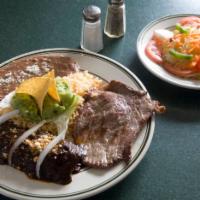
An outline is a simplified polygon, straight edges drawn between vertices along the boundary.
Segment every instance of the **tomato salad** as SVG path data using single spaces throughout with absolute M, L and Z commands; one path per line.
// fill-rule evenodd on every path
M 169 72 L 179 77 L 186 78 L 200 79 L 200 18 L 195 16 L 190 16 L 181 19 L 175 26 L 174 30 L 161 29 L 155 30 L 152 38 L 147 45 L 145 51 L 146 55 L 154 62 L 162 66 Z

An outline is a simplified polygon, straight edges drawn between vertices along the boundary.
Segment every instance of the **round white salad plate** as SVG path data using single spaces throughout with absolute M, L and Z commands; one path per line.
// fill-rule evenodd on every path
M 137 52 L 140 59 L 143 64 L 146 68 L 148 70 L 153 74 L 159 78 L 171 84 L 181 87 L 191 89 L 199 90 L 200 88 L 200 80 L 192 80 L 180 78 L 172 74 L 167 72 L 163 67 L 155 63 L 148 58 L 145 53 L 145 49 L 148 43 L 152 37 L 155 30 L 160 29 L 170 29 L 174 27 L 175 27 L 176 23 L 181 19 L 188 16 L 199 16 L 200 18 L 200 15 L 196 14 L 176 14 L 178 15 L 174 15 L 166 16 L 151 22 L 146 26 L 143 29 L 140 33 L 137 40 Z
M 67 185 L 60 185 L 33 180 L 29 179 L 25 174 L 8 166 L 4 166 L 0 165 L 0 194 L 16 199 L 25 200 L 51 200 L 55 199 L 58 200 L 68 200 L 81 199 L 89 197 L 99 193 L 115 185 L 123 179 L 136 168 L 145 155 L 150 145 L 154 131 L 155 121 L 154 116 L 148 122 L 139 135 L 132 147 L 132 156 L 131 160 L 127 165 L 122 163 L 110 169 L 104 170 L 86 169 L 72 176 L 72 182 Z M 78 50 L 58 48 L 60 49 L 49 49 L 36 51 L 21 55 L 5 62 L 0 65 L 2 67 L 14 60 L 39 54 L 58 53 L 71 57 L 76 60 L 82 69 L 86 70 L 108 81 L 113 80 L 118 80 L 134 88 L 146 90 L 144 86 L 138 78 L 129 70 L 119 63 L 107 57 L 93 53 L 85 52 Z

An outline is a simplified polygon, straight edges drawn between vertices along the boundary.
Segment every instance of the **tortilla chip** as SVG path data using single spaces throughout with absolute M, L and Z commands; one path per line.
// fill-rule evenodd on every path
M 41 77 L 35 77 L 28 79 L 21 83 L 17 89 L 16 88 L 16 93 L 24 93 L 29 95 L 33 97 L 35 99 L 41 114 L 42 112 L 44 99 L 47 94 L 47 93 L 55 100 L 59 102 L 60 102 L 60 98 L 56 87 L 56 84 L 54 70 L 53 70 Z
M 48 94 L 55 100 L 59 102 L 60 102 L 60 97 L 57 90 L 56 86 L 55 75 L 54 70 L 52 70 L 47 74 L 42 77 L 49 77 L 50 79 L 50 84 L 48 90 Z
M 51 83 L 51 79 L 48 77 L 35 77 L 26 80 L 20 84 L 18 88 L 16 89 L 16 93 L 23 93 L 28 94 L 34 98 L 38 106 L 41 113 L 42 113 L 42 111 L 44 99 L 48 91 L 49 87 Z

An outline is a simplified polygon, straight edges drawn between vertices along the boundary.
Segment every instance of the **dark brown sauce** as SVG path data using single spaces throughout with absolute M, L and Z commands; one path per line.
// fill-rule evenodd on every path
M 30 56 L 13 61 L 9 63 L 1 68 L 0 69 L 0 100 L 7 94 L 15 89 L 20 83 L 26 79 L 37 76 L 41 76 L 53 69 L 55 70 L 55 74 L 58 76 L 65 76 L 69 74 L 78 70 L 79 68 L 78 64 L 72 59 L 68 57 L 63 54 L 57 53 L 51 53 L 47 55 L 36 55 Z

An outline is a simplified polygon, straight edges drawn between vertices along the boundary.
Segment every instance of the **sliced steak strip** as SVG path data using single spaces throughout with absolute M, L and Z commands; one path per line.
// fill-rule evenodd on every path
M 85 104 L 80 108 L 78 117 L 75 120 L 73 132 L 73 136 L 77 144 L 82 144 L 86 151 L 86 155 L 83 160 L 83 161 L 86 166 L 90 166 L 98 168 L 103 168 L 110 167 L 123 160 L 123 161 L 128 162 L 131 157 L 131 148 L 132 144 L 147 121 L 148 121 L 155 111 L 162 112 L 166 109 L 159 105 L 158 101 L 153 101 L 148 97 L 146 92 L 142 91 L 137 91 L 117 81 L 113 81 L 107 86 L 106 91 L 94 91 L 88 94 Z
M 72 58 L 64 56 L 63 54 L 54 53 L 50 53 L 47 55 L 37 55 L 31 56 L 24 58 L 19 59 L 8 64 L 2 68 L 0 68 L 0 88 L 1 86 L 0 95 L 0 100 L 7 94 L 12 91 L 15 90 L 16 86 L 18 85 L 24 80 L 33 77 L 43 75 L 54 68 L 56 76 L 65 76 L 71 73 L 77 72 L 79 70 L 79 66 Z

